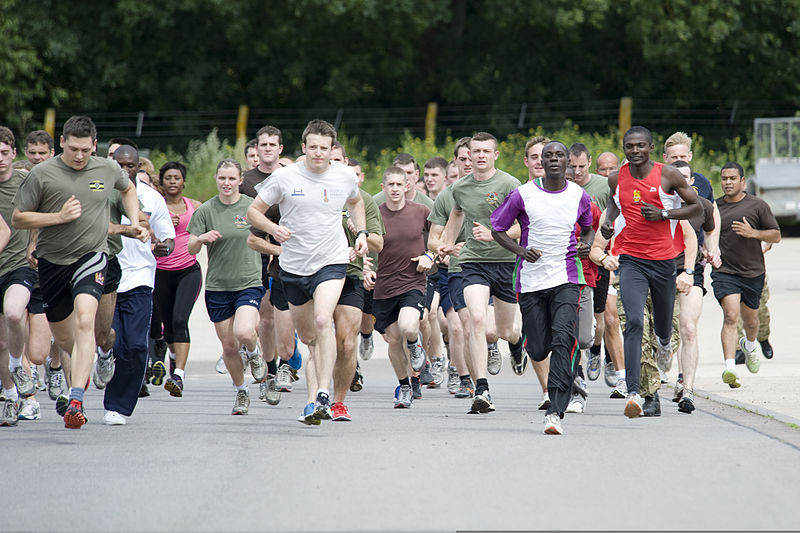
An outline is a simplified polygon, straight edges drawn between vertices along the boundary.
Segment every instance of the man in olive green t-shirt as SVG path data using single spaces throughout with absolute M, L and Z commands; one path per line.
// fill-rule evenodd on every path
M 137 194 L 126 174 L 116 162 L 90 155 L 96 150 L 96 126 L 88 117 L 74 116 L 65 122 L 60 142 L 63 153 L 35 166 L 16 194 L 12 220 L 14 227 L 22 229 L 39 229 L 37 248 L 40 282 L 47 317 L 56 343 L 72 356 L 70 402 L 64 415 L 65 427 L 77 429 L 87 422 L 83 412 L 83 387 L 89 380 L 95 351 L 94 322 L 99 300 L 102 294 L 107 260 L 107 237 L 109 226 L 109 201 L 113 187 L 121 191 L 126 211 L 133 215 L 131 225 L 143 242 L 150 237 L 148 231 L 139 225 Z
M 575 143 L 569 149 L 569 163 L 573 170 L 575 178 L 574 182 L 582 187 L 589 195 L 594 203 L 602 210 L 606 208 L 608 200 L 609 189 L 608 188 L 608 179 L 603 176 L 589 172 L 592 161 L 588 148 L 583 143 Z
M 470 413 L 486 413 L 494 411 L 487 380 L 486 321 L 490 296 L 494 296 L 495 317 L 498 336 L 508 342 L 512 357 L 518 359 L 522 356 L 523 340 L 520 330 L 515 324 L 515 315 L 517 307 L 516 294 L 512 283 L 516 257 L 492 240 L 490 217 L 492 213 L 503 201 L 508 193 L 520 186 L 520 182 L 514 177 L 494 167 L 498 155 L 496 138 L 489 133 L 481 132 L 473 136 L 469 144 L 473 173 L 454 183 L 452 189 L 454 205 L 446 225 L 442 246 L 436 252 L 441 256 L 453 253 L 457 235 L 462 226 L 466 225 L 466 241 L 458 256 L 463 274 L 463 287 L 464 299 L 470 315 L 471 323 L 466 341 L 469 346 L 467 354 L 471 359 L 476 385 Z

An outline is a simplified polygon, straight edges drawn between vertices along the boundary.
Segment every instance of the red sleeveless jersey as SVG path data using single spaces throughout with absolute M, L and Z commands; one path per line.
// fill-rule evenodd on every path
M 684 248 L 682 229 L 678 220 L 647 221 L 640 212 L 644 201 L 661 209 L 673 209 L 681 206 L 681 198 L 677 193 L 667 194 L 661 187 L 663 163 L 654 162 L 654 166 L 649 175 L 642 179 L 637 179 L 632 176 L 629 169 L 629 163 L 624 164 L 619 170 L 617 187 L 613 198 L 620 210 L 620 215 L 615 222 L 615 241 L 612 253 L 618 256 L 623 254 L 647 260 L 665 260 L 675 258 Z

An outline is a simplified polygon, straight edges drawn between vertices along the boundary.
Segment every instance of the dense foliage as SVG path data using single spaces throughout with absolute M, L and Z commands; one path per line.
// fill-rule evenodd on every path
M 478 105 L 528 102 L 546 106 L 548 101 L 633 98 L 666 100 L 674 103 L 715 102 L 733 108 L 757 101 L 798 107 L 800 95 L 800 0 L 704 0 L 588 0 L 584 1 L 474 0 L 173 0 L 166 2 L 135 0 L 60 2 L 53 0 L 0 0 L 0 121 L 20 130 L 29 129 L 32 115 L 50 106 L 80 111 L 185 110 L 234 109 L 242 102 L 257 107 L 418 106 L 433 101 L 448 105 Z

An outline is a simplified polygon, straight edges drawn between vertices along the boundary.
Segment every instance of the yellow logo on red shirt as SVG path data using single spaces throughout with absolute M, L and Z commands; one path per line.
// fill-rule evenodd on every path
M 638 189 L 634 189 L 633 194 L 633 202 L 635 203 L 639 203 L 641 200 L 641 194 L 639 190 Z

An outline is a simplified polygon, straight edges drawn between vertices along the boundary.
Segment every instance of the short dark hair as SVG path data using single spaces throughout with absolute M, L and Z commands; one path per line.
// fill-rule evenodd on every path
M 631 135 L 636 134 L 640 134 L 645 135 L 649 143 L 653 145 L 653 139 L 652 134 L 650 130 L 642 126 L 633 126 L 628 130 L 626 131 L 623 137 L 623 145 L 627 138 Z
M 46 144 L 51 151 L 54 147 L 54 142 L 53 138 L 47 131 L 43 130 L 35 130 L 28 134 L 26 141 L 26 147 L 32 144 Z
M 453 152 L 454 158 L 458 156 L 458 150 L 465 146 L 469 151 L 469 144 L 471 140 L 471 137 L 462 137 L 455 143 Z
M 497 138 L 493 135 L 487 132 L 478 132 L 473 135 L 470 141 L 470 145 L 471 147 L 471 142 L 476 141 L 482 142 L 483 141 L 493 141 L 497 150 L 498 144 Z
M 393 160 L 392 165 L 396 167 L 398 165 L 404 165 L 413 164 L 418 172 L 420 170 L 419 166 L 415 158 L 411 154 L 405 153 L 399 153 Z
M 12 149 L 16 149 L 15 141 L 15 137 L 11 129 L 5 126 L 0 126 L 0 143 L 4 143 L 9 145 Z
M 692 169 L 689 163 L 685 161 L 681 160 L 677 160 L 673 162 L 669 165 L 678 168 L 689 168 L 690 172 L 690 174 L 692 173 Z
M 257 138 L 255 139 L 248 140 L 246 144 L 245 143 L 244 152 L 245 156 L 247 155 L 247 151 L 252 148 L 257 148 L 258 143 Z
M 95 142 L 97 138 L 97 130 L 95 125 L 89 117 L 85 116 L 71 116 L 64 124 L 62 130 L 62 136 L 66 139 L 72 136 L 82 138 L 89 137 Z
M 357 159 L 353 158 L 349 158 L 348 161 L 348 166 L 352 167 L 361 166 L 360 162 Z
M 336 130 L 333 125 L 326 121 L 321 119 L 312 119 L 307 125 L 302 134 L 302 142 L 305 144 L 309 134 L 332 137 L 332 145 L 337 139 L 337 135 Z
M 132 140 L 126 137 L 117 137 L 111 138 L 108 142 L 109 146 L 113 144 L 125 145 L 130 146 L 134 148 L 138 151 L 138 145 Z
M 436 156 L 427 160 L 424 165 L 424 169 L 431 168 L 440 168 L 446 174 L 447 167 L 448 163 L 447 160 L 440 156 Z
M 744 177 L 745 175 L 743 167 L 738 163 L 732 161 L 727 163 L 721 168 L 720 172 L 727 169 L 732 168 L 736 169 L 738 171 L 739 177 Z
M 163 178 L 166 172 L 173 169 L 178 170 L 181 174 L 185 183 L 187 175 L 187 170 L 185 166 L 181 163 L 176 161 L 170 161 L 163 164 L 159 170 L 159 181 L 163 186 Z
M 386 178 L 390 175 L 395 174 L 401 175 L 405 179 L 407 179 L 405 172 L 400 168 L 395 166 L 391 166 L 384 171 L 382 178 L 382 182 L 385 182 Z
M 342 154 L 342 155 L 346 160 L 347 158 L 346 150 L 343 144 L 337 140 L 334 140 L 332 144 L 331 149 L 337 149 L 341 150 Z
M 580 157 L 581 154 L 586 154 L 587 160 L 591 158 L 591 155 L 587 147 L 582 143 L 575 143 L 569 147 L 569 154 L 576 157 Z
M 266 125 L 259 129 L 256 135 L 256 144 L 261 135 L 277 136 L 280 144 L 282 145 L 282 134 L 281 130 L 276 127 L 270 125 Z

